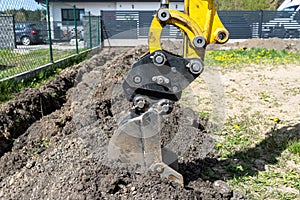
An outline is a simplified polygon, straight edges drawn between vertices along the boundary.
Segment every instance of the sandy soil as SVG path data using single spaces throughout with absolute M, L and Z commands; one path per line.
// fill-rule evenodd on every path
M 284 125 L 294 125 L 300 123 L 300 82 L 299 78 L 300 70 L 300 66 L 292 65 L 284 65 L 282 66 L 251 66 L 240 69 L 226 70 L 215 67 L 208 67 L 205 73 L 192 84 L 187 93 L 190 93 L 187 98 L 195 110 L 206 112 L 213 114 L 224 121 L 230 117 L 245 115 L 252 116 L 260 112 L 266 119 L 271 118 L 279 118 L 284 121 Z M 190 99 L 194 96 L 194 100 Z

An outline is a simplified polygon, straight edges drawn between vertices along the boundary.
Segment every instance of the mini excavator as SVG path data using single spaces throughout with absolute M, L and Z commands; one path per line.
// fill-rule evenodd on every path
M 229 38 L 229 33 L 224 27 L 217 13 L 213 0 L 184 0 L 184 13 L 177 10 L 169 9 L 169 0 L 161 0 L 161 7 L 153 17 L 148 37 L 148 41 L 149 53 L 145 54 L 142 58 L 132 65 L 131 69 L 125 77 L 122 86 L 126 97 L 128 101 L 132 102 L 132 107 L 127 116 L 121 120 L 117 129 L 110 140 L 108 150 L 108 155 L 110 159 L 121 163 L 136 164 L 142 172 L 153 172 L 169 179 L 184 186 L 183 178 L 181 174 L 177 172 L 177 155 L 173 152 L 162 149 L 161 144 L 160 132 L 163 124 L 163 116 L 171 113 L 174 103 L 181 98 L 182 91 L 202 73 L 204 69 L 204 60 L 205 50 L 208 44 L 213 43 L 225 44 Z M 162 30 L 167 25 L 172 25 L 178 28 L 184 34 L 183 49 L 183 56 L 178 56 L 161 48 L 161 38 Z

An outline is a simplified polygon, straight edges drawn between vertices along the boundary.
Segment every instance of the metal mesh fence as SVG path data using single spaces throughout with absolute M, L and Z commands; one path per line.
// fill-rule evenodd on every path
M 100 45 L 101 39 L 101 20 L 100 16 L 91 16 L 90 14 L 88 15 L 83 17 L 83 27 L 84 33 L 83 31 L 82 35 L 85 39 L 84 42 L 84 46 L 87 47 L 92 48 L 92 47 Z
M 101 38 L 100 17 L 94 16 L 82 9 L 78 8 L 71 3 L 66 3 L 63 1 L 54 1 L 60 6 L 56 6 L 47 0 L 0 0 L 0 80 L 17 74 L 29 72 L 46 64 L 56 62 L 59 60 L 86 50 L 100 45 Z

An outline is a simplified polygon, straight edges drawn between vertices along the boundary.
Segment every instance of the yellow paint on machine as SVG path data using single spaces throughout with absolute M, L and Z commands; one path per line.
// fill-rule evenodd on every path
M 185 11 L 184 13 L 174 10 L 166 8 L 161 8 L 167 11 L 170 15 L 169 19 L 165 21 L 161 21 L 157 15 L 154 16 L 152 22 L 149 33 L 148 42 L 150 54 L 158 50 L 162 50 L 161 43 L 160 39 L 163 28 L 167 25 L 172 25 L 178 28 L 183 32 L 185 36 L 184 55 L 185 58 L 199 58 L 204 59 L 204 54 L 206 45 L 213 43 L 220 43 L 222 44 L 227 42 L 229 38 L 229 32 L 225 28 L 220 19 L 218 15 L 215 7 L 212 0 L 185 0 Z M 205 40 L 205 46 L 202 48 L 197 48 L 192 41 L 198 36 L 202 36 Z

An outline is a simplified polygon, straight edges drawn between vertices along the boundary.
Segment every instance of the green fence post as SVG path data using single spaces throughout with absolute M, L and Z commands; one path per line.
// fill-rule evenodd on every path
M 49 58 L 50 62 L 53 63 L 53 55 L 52 42 L 51 29 L 50 16 L 49 1 L 50 0 L 46 0 L 47 14 L 47 20 L 48 34 L 49 50 L 50 51 Z
M 76 54 L 79 54 L 78 43 L 78 37 L 77 24 L 77 20 L 76 9 L 76 5 L 73 6 L 73 12 L 74 10 L 73 14 L 74 12 L 74 23 L 75 35 L 75 39 L 76 41 L 75 40 L 76 48 Z
M 89 10 L 88 14 L 89 18 L 89 30 L 90 44 L 90 48 L 92 48 L 93 47 L 92 42 L 92 33 L 91 20 L 91 14 Z
M 14 34 L 16 30 L 15 29 L 15 15 L 12 15 L 13 27 L 12 26 L 13 30 L 13 32 Z M 14 35 L 14 48 L 17 49 L 16 35 Z
M 101 10 L 100 13 L 101 29 L 101 42 L 103 46 L 104 44 L 104 30 L 103 15 L 103 10 Z
M 97 30 L 97 41 L 99 47 L 100 45 L 100 16 L 98 16 Z
M 103 10 L 101 10 L 100 13 L 100 36 L 101 48 L 105 47 L 104 46 L 104 32 L 103 17 Z

